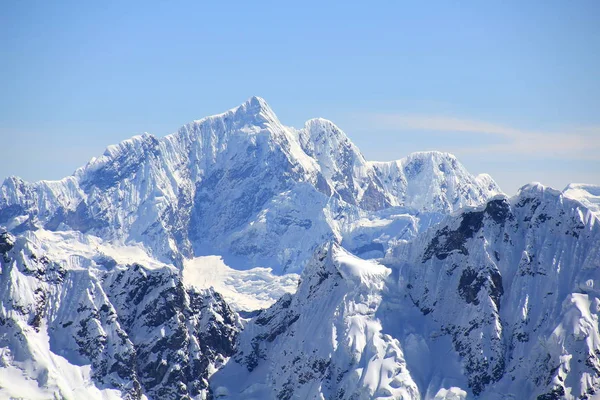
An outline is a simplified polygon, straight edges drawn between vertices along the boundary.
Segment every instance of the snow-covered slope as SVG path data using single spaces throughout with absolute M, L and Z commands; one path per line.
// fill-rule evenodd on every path
M 322 246 L 305 269 L 297 293 L 283 297 L 274 305 L 254 318 L 240 334 L 238 352 L 210 381 L 217 398 L 277 399 L 308 398 L 341 399 L 466 399 L 593 399 L 600 393 L 600 334 L 598 324 L 600 309 L 600 227 L 595 216 L 579 202 L 571 200 L 558 191 L 534 184 L 523 187 L 513 199 L 500 195 L 481 206 L 459 211 L 409 241 L 399 241 L 381 264 L 356 258 L 334 243 Z
M 416 152 L 401 160 L 389 162 L 372 162 L 371 164 L 377 176 L 383 184 L 385 191 L 391 194 L 393 199 L 393 205 L 398 205 L 421 211 L 442 212 L 451 212 L 465 206 L 471 206 L 479 204 L 490 196 L 501 192 L 498 186 L 488 174 L 473 176 L 464 168 L 452 154 L 437 152 Z
M 566 197 L 577 200 L 583 204 L 586 208 L 592 212 L 600 219 L 600 186 L 588 184 L 569 184 L 563 191 L 563 195 Z
M 206 398 L 209 393 L 207 377 L 234 353 L 236 337 L 241 327 L 237 316 L 214 290 L 194 290 L 185 288 L 175 268 L 154 263 L 148 268 L 137 263 L 124 265 L 97 248 L 88 247 L 89 255 L 81 254 L 82 244 L 70 249 L 68 241 L 61 247 L 48 245 L 31 232 L 17 238 L 6 232 L 0 236 L 0 398 L 101 398 L 139 399 L 142 395 L 152 399 L 199 398 Z
M 600 270 L 600 227 L 597 220 L 589 210 L 555 190 L 535 184 L 523 187 L 517 196 L 510 199 L 500 196 L 478 208 L 466 210 L 447 219 L 409 243 L 400 244 L 386 262 L 398 269 L 397 286 L 433 325 L 431 333 L 422 337 L 428 347 L 441 335 L 451 338 L 453 350 L 458 353 L 472 394 L 488 399 L 519 398 L 558 399 L 590 398 L 600 390 L 600 335 L 598 329 Z
M 301 145 L 305 153 L 315 160 L 322 175 L 328 184 L 339 197 L 347 203 L 357 205 L 366 210 L 378 210 L 392 205 L 393 201 L 384 189 L 374 172 L 359 150 L 339 128 L 330 121 L 323 119 L 313 119 L 306 122 L 305 127 L 298 132 Z
M 270 269 L 257 267 L 247 270 L 235 270 L 225 264 L 220 256 L 204 256 L 185 261 L 182 277 L 184 285 L 200 289 L 212 289 L 220 294 L 235 311 L 246 311 L 250 312 L 267 308 L 273 304 L 282 296 L 287 293 L 294 293 L 297 288 L 299 276 L 292 273 L 281 276 L 274 275 Z
M 91 234 L 112 242 L 144 244 L 154 257 L 182 268 L 184 259 L 195 256 L 222 255 L 228 265 L 241 269 L 257 266 L 270 267 L 277 273 L 299 271 L 317 246 L 325 240 L 338 239 L 348 233 L 355 220 L 363 218 L 370 212 L 400 205 L 413 214 L 424 211 L 442 213 L 455 210 L 462 206 L 480 204 L 500 190 L 489 178 L 471 176 L 452 156 L 440 153 L 418 153 L 395 163 L 368 163 L 345 134 L 331 122 L 321 119 L 310 120 L 299 130 L 283 126 L 263 99 L 253 97 L 240 106 L 218 115 L 198 120 L 184 126 L 177 132 L 161 139 L 145 134 L 108 147 L 105 153 L 63 180 L 28 183 L 13 177 L 6 179 L 0 188 L 0 224 L 15 233 L 42 227 L 48 230 L 73 230 Z
M 236 357 L 213 376 L 211 383 L 217 398 L 238 399 L 359 399 L 392 398 L 419 399 L 419 392 L 407 369 L 402 350 L 398 341 L 382 332 L 382 327 L 375 315 L 381 302 L 384 283 L 391 270 L 373 262 L 362 260 L 351 255 L 335 244 L 326 244 L 318 250 L 304 272 L 296 295 L 285 295 L 271 308 L 260 313 L 243 331 Z

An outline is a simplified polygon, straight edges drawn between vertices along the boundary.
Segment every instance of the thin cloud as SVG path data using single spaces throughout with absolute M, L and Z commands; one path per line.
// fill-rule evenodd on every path
M 376 128 L 406 132 L 424 131 L 453 133 L 454 132 L 466 133 L 476 135 L 489 135 L 505 139 L 506 143 L 485 145 L 480 147 L 461 149 L 461 153 L 510 153 L 569 156 L 581 159 L 600 159 L 600 127 L 579 127 L 559 132 L 530 131 L 479 120 L 466 119 L 431 115 L 397 114 L 368 114 L 369 125 Z

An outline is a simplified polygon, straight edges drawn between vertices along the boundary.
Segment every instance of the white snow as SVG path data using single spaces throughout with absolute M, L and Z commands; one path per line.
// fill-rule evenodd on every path
M 600 379 L 595 371 L 599 366 L 600 344 L 598 326 L 598 286 L 600 282 L 600 229 L 581 202 L 572 200 L 558 191 L 539 184 L 525 185 L 515 197 L 498 196 L 485 206 L 465 209 L 444 218 L 440 224 L 420 234 L 411 242 L 397 243 L 383 262 L 398 269 L 398 289 L 411 299 L 425 317 L 423 343 L 418 346 L 420 355 L 414 355 L 409 348 L 405 350 L 409 367 L 418 383 L 423 376 L 432 376 L 431 367 L 423 368 L 424 348 L 435 346 L 441 331 L 452 332 L 450 348 L 461 349 L 460 363 L 472 389 L 480 379 L 492 379 L 495 370 L 502 370 L 501 378 L 484 388 L 481 398 L 497 400 L 510 395 L 516 398 L 533 398 L 557 390 L 564 390 L 566 399 L 574 399 L 600 387 Z M 397 338 L 408 348 L 409 342 L 401 336 L 408 324 L 418 324 L 416 315 L 405 320 L 400 315 Z M 447 396 L 448 383 L 439 385 L 433 378 L 433 395 Z M 469 386 L 447 382 L 468 391 Z M 446 370 L 441 378 L 450 376 Z
M 600 185 L 582 184 L 577 184 L 573 183 L 568 185 L 563 191 L 564 196 L 578 201 L 594 214 L 600 220 Z
M 393 195 L 393 205 L 400 206 L 420 211 L 449 212 L 455 211 L 462 207 L 478 205 L 502 191 L 487 173 L 476 176 L 471 175 L 457 159 L 452 154 L 434 151 L 428 152 L 415 152 L 400 160 L 388 162 L 373 162 L 369 163 L 383 183 L 387 192 Z
M 448 389 L 441 388 L 434 398 L 434 400 L 465 400 L 467 397 L 467 392 L 459 388 L 454 387 L 451 387 Z
M 361 284 L 369 285 L 373 282 L 378 282 L 386 277 L 391 273 L 390 269 L 374 261 L 363 260 L 345 251 L 339 251 L 334 253 L 334 261 L 337 265 L 339 271 L 345 279 Z
M 226 301 L 236 310 L 252 311 L 269 307 L 285 293 L 293 293 L 297 290 L 298 274 L 288 274 L 280 276 L 274 275 L 271 269 L 258 267 L 246 270 L 236 270 L 228 267 L 220 256 L 203 256 L 184 261 L 183 280 L 185 285 L 201 289 L 212 288 L 223 296 Z
M 240 336 L 239 351 L 213 378 L 216 397 L 249 399 L 277 397 L 291 388 L 295 398 L 335 398 L 343 390 L 342 398 L 460 400 L 473 397 L 473 382 L 485 381 L 482 398 L 497 400 L 507 393 L 529 399 L 564 385 L 566 399 L 599 389 L 600 237 L 600 186 L 573 183 L 562 192 L 537 184 L 525 185 L 514 198 L 506 198 L 488 174 L 472 175 L 450 153 L 420 152 L 392 162 L 369 162 L 334 123 L 320 118 L 308 121 L 301 130 L 284 126 L 262 98 L 253 97 L 237 108 L 187 124 L 175 133 L 160 139 L 146 133 L 114 145 L 65 180 L 28 183 L 9 177 L 0 187 L 1 212 L 10 208 L 2 228 L 18 231 L 16 260 L 3 261 L 0 316 L 16 322 L 11 338 L 0 336 L 0 397 L 118 399 L 118 392 L 95 387 L 87 367 L 73 346 L 74 332 L 49 336 L 46 324 L 52 320 L 60 333 L 63 320 L 77 323 L 82 312 L 70 304 L 84 304 L 96 312 L 108 303 L 100 285 L 114 261 L 125 272 L 128 265 L 142 264 L 141 277 L 164 267 L 174 274 L 167 284 L 181 277 L 187 287 L 216 290 L 238 312 L 263 309 Z M 51 285 L 37 276 L 44 254 L 69 272 L 63 283 Z M 109 312 L 106 320 L 89 319 L 92 337 L 118 338 L 115 320 Z M 38 333 L 29 319 L 41 303 L 46 310 Z M 485 211 L 489 199 L 509 210 L 509 216 Z M 154 341 L 147 328 L 139 328 L 130 336 Z M 378 261 L 367 261 L 351 254 L 339 246 Z M 141 309 L 151 303 L 144 297 L 138 305 Z M 168 337 L 170 327 L 157 330 Z M 490 378 L 500 370 L 497 382 Z
M 276 303 L 272 308 L 260 314 L 260 320 L 251 321 L 240 338 L 240 351 L 247 356 L 255 350 L 261 355 L 258 366 L 250 372 L 243 362 L 244 358 L 233 360 L 213 376 L 212 382 L 222 399 L 269 399 L 281 397 L 283 393 L 291 393 L 293 398 L 319 399 L 334 398 L 339 393 L 346 393 L 343 399 L 355 394 L 357 399 L 418 399 L 418 390 L 407 369 L 400 343 L 383 332 L 383 326 L 376 313 L 382 301 L 381 291 L 390 269 L 371 261 L 362 260 L 350 254 L 334 243 L 320 248 L 303 273 L 300 285 L 290 301 Z M 278 333 L 274 339 L 263 339 L 273 332 Z M 329 372 L 331 379 L 324 378 Z
M 32 329 L 27 329 L 28 348 L 32 351 L 31 359 L 23 361 L 14 360 L 9 347 L 0 347 L 0 398 L 46 399 L 63 398 L 67 400 L 76 400 L 84 398 L 92 400 L 116 400 L 122 398 L 120 391 L 111 389 L 98 389 L 94 384 L 90 376 L 91 370 L 90 365 L 77 366 L 70 363 L 64 358 L 51 352 L 49 346 L 49 339 L 44 331 L 36 332 Z
M 35 231 L 29 231 L 25 233 L 25 237 L 35 243 L 47 254 L 54 260 L 60 261 L 63 266 L 68 269 L 75 269 L 83 267 L 77 262 L 83 259 L 92 260 L 101 255 L 109 257 L 113 259 L 119 264 L 125 265 L 138 263 L 149 269 L 160 268 L 168 265 L 158 261 L 148 254 L 147 250 L 140 243 L 121 244 L 114 242 L 107 241 L 95 236 L 74 231 L 52 231 L 40 229 Z

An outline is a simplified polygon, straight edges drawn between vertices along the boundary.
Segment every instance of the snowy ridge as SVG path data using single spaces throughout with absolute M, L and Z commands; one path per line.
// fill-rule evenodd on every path
M 301 282 L 296 295 L 282 297 L 273 307 L 260 313 L 246 328 L 240 338 L 239 350 L 234 359 L 214 375 L 211 382 L 217 398 L 251 399 L 340 398 L 370 399 L 377 398 L 418 398 L 418 390 L 407 369 L 398 341 L 383 333 L 375 314 L 379 305 L 384 281 L 391 271 L 383 266 L 356 258 L 333 243 L 320 248 L 303 273 Z
M 304 152 L 317 161 L 319 170 L 329 186 L 347 203 L 357 205 L 366 210 L 378 210 L 390 206 L 393 202 L 387 196 L 372 169 L 358 149 L 336 125 L 327 120 L 319 118 L 307 121 L 303 129 L 298 132 Z
M 103 154 L 61 181 L 29 183 L 8 177 L 0 188 L 0 397 L 38 398 L 159 399 L 424 399 L 428 400 L 505 399 L 595 399 L 600 397 L 600 230 L 598 185 L 571 184 L 561 192 L 536 183 L 523 186 L 515 197 L 504 196 L 489 175 L 470 175 L 452 154 L 423 151 L 393 162 L 370 162 L 334 123 L 323 119 L 309 120 L 300 130 L 284 126 L 263 99 L 255 98 L 222 114 L 197 120 L 161 140 L 145 133 L 108 148 Z
M 410 300 L 433 325 L 433 330 L 451 338 L 453 349 L 459 354 L 471 392 L 487 399 L 499 399 L 511 394 L 519 398 L 589 398 L 600 390 L 599 370 L 598 314 L 600 274 L 600 232 L 598 222 L 580 203 L 566 198 L 558 191 L 535 184 L 524 186 L 514 198 L 498 197 L 481 207 L 465 211 L 444 221 L 421 235 L 412 242 L 399 245 L 385 263 L 400 269 L 398 284 Z M 433 343 L 425 336 L 425 343 Z
M 422 211 L 451 212 L 463 207 L 481 204 L 481 199 L 487 199 L 496 194 L 501 193 L 500 189 L 490 176 L 486 174 L 475 176 L 470 175 L 454 156 L 448 153 L 436 152 L 416 152 L 401 160 L 389 162 L 375 162 L 371 163 L 387 192 L 393 194 L 394 204 Z
M 581 202 L 587 209 L 595 214 L 600 219 L 600 186 L 588 184 L 569 184 L 563 191 L 564 196 Z
M 524 186 L 514 198 L 499 195 L 480 207 L 472 207 L 444 218 L 439 224 L 419 234 L 411 241 L 398 241 L 381 265 L 354 257 L 335 244 L 323 245 L 305 268 L 297 293 L 283 297 L 273 306 L 257 315 L 240 334 L 238 352 L 228 364 L 210 379 L 216 398 L 254 398 L 277 399 L 306 398 L 503 399 L 507 398 L 562 399 L 595 399 L 600 389 L 600 348 L 598 318 L 600 311 L 600 230 L 597 219 L 579 202 L 568 199 L 558 191 L 535 184 Z
M 0 225 L 15 233 L 40 228 L 51 230 L 74 230 L 117 243 L 142 243 L 156 259 L 182 267 L 185 258 L 218 254 L 224 256 L 227 263 L 241 269 L 260 266 L 273 268 L 276 273 L 300 271 L 314 249 L 325 240 L 337 239 L 347 233 L 347 223 L 342 217 L 399 206 L 418 212 L 449 212 L 462 206 L 480 204 L 500 190 L 491 180 L 472 176 L 451 156 L 439 153 L 415 154 L 403 161 L 388 163 L 369 163 L 341 130 L 332 123 L 322 119 L 309 120 L 301 130 L 285 127 L 263 99 L 253 97 L 245 103 L 224 113 L 192 122 L 175 133 L 160 139 L 148 134 L 140 135 L 108 147 L 103 155 L 92 160 L 73 175 L 60 181 L 27 183 L 17 178 L 7 178 L 0 188 Z M 297 237 L 308 238 L 300 245 L 296 245 Z M 305 203 L 318 205 L 306 210 Z

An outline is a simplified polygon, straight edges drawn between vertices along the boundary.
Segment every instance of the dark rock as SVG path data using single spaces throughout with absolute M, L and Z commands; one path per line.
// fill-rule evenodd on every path
M 496 199 L 488 202 L 485 209 L 485 213 L 491 217 L 496 223 L 501 224 L 512 217 L 510 209 L 510 205 L 507 199 Z
M 15 242 L 15 238 L 14 236 L 7 232 L 2 232 L 4 233 L 0 233 L 0 254 L 4 254 L 11 250 L 14 246 Z
M 485 277 L 479 276 L 477 272 L 472 269 L 468 268 L 462 272 L 459 283 L 458 290 L 459 295 L 464 299 L 467 303 L 477 305 L 479 305 L 478 294 L 485 282 Z
M 443 260 L 452 252 L 457 251 L 459 254 L 468 255 L 468 252 L 465 246 L 467 240 L 473 238 L 474 234 L 482 228 L 483 222 L 484 212 L 470 212 L 464 213 L 459 227 L 455 230 L 450 230 L 447 226 L 439 230 L 426 249 L 423 256 L 423 263 L 435 255 L 438 259 Z
M 556 386 L 558 387 L 553 388 L 550 392 L 537 396 L 536 400 L 561 400 L 565 394 L 565 392 L 564 387 L 560 386 Z

